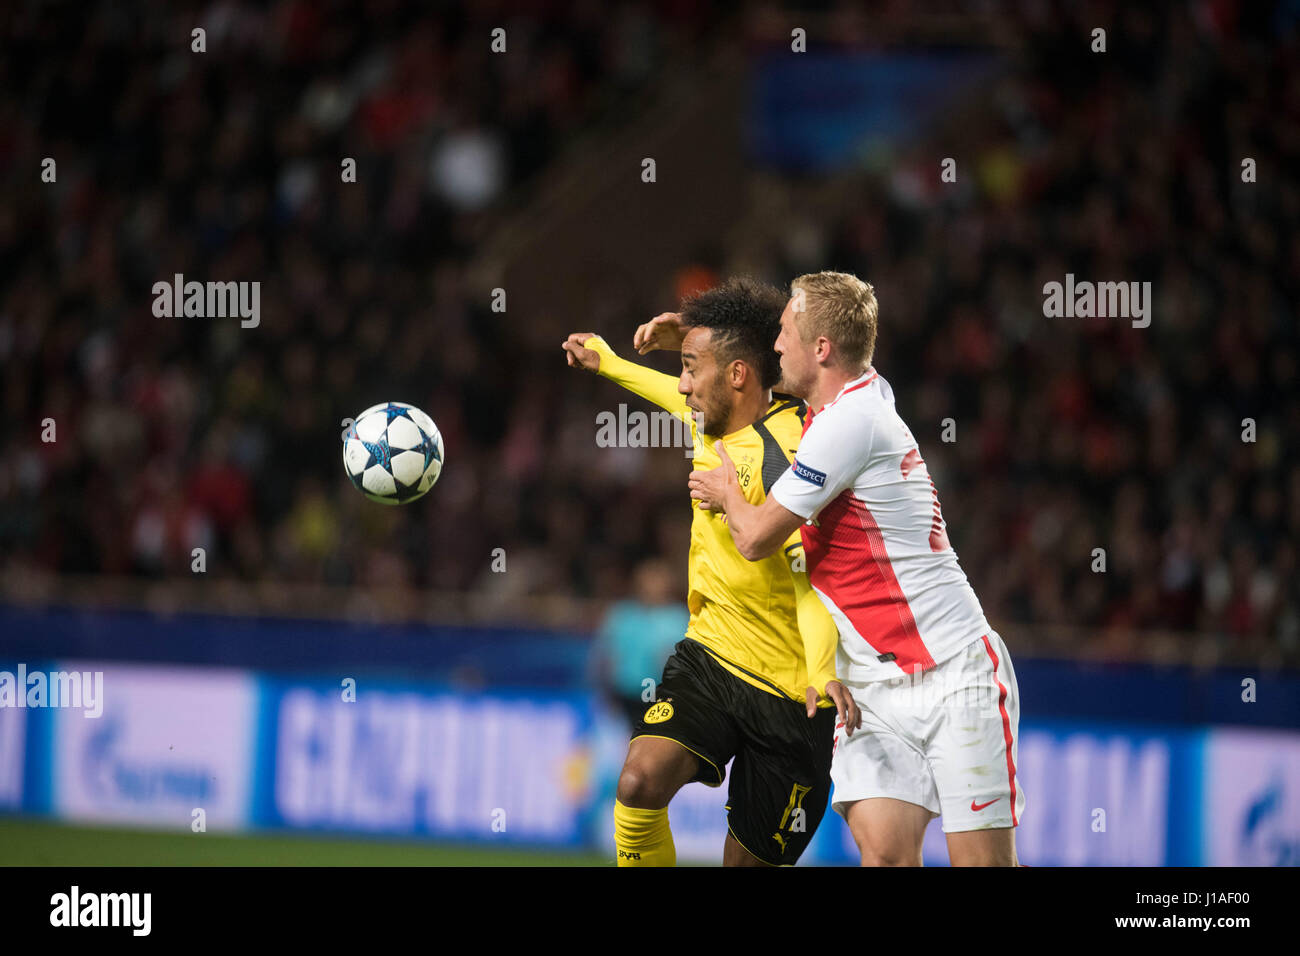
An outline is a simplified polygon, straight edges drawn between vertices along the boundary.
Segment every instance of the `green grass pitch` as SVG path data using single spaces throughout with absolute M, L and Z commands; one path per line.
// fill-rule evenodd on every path
M 567 853 L 551 850 L 506 849 L 373 839 L 365 840 L 292 834 L 241 835 L 77 826 L 30 818 L 0 817 L 0 865 L 17 866 L 480 866 L 614 866 L 613 860 L 588 852 Z

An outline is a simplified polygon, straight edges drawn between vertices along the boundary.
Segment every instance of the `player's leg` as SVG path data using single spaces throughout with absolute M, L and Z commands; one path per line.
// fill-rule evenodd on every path
M 677 860 L 668 819 L 667 806 L 676 792 L 699 773 L 699 757 L 675 741 L 659 737 L 638 737 L 633 739 L 618 782 L 615 807 L 615 837 L 619 866 L 673 866 Z
M 1018 690 L 1009 653 L 997 633 L 991 633 L 974 642 L 966 651 L 941 665 L 945 684 L 927 752 L 939 794 L 951 865 L 956 866 L 1018 866 L 1014 834 L 1026 801 L 1016 771 L 1019 705 Z
M 728 832 L 724 842 L 723 865 L 727 867 L 766 867 L 772 865 L 754 856 L 736 839 L 732 833 Z
M 734 721 L 718 700 L 712 661 L 696 642 L 684 639 L 667 661 L 655 702 L 649 705 L 634 729 L 627 758 L 619 780 L 615 805 L 615 837 L 619 866 L 674 866 L 675 854 L 667 811 L 668 803 L 686 782 L 699 781 L 714 787 L 722 786 L 726 763 L 734 753 Z
M 1018 861 L 1015 850 L 1014 827 L 946 833 L 951 866 L 1018 866 Z
M 664 738 L 643 736 L 632 739 L 617 785 L 617 800 L 625 806 L 641 809 L 663 809 L 679 789 L 694 778 L 699 772 L 699 757 L 676 741 Z
M 814 718 L 807 718 L 805 705 L 764 691 L 736 679 L 733 699 L 741 730 L 741 743 L 732 765 L 728 807 L 728 837 L 724 852 L 725 866 L 794 865 L 807 847 L 824 816 L 830 794 L 830 775 L 835 719 L 834 709 L 820 709 Z
M 847 685 L 862 713 L 862 725 L 850 736 L 841 725 L 835 727 L 832 773 L 835 796 L 834 808 L 845 820 L 859 849 L 862 866 L 921 866 L 924 834 L 929 823 L 939 812 L 939 802 L 932 771 L 920 748 L 893 716 L 900 698 L 910 694 L 907 677 L 896 681 L 884 681 Z
M 859 851 L 862 866 L 922 866 L 922 848 L 925 830 L 935 814 L 925 807 L 899 799 L 884 797 L 872 797 L 848 803 L 843 813 Z

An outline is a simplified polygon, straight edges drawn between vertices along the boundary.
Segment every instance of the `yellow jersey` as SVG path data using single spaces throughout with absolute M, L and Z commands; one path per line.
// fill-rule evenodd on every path
M 753 563 L 745 559 L 736 548 L 723 515 L 703 510 L 691 499 L 693 515 L 688 566 L 688 608 L 690 615 L 686 635 L 701 643 L 722 666 L 737 677 L 772 694 L 803 702 L 808 685 L 824 696 L 826 682 L 833 679 L 838 632 L 827 611 L 808 583 L 800 534 L 797 530 L 778 553 Z M 750 425 L 722 438 L 746 499 L 755 505 L 763 503 L 768 489 L 791 464 L 803 429 L 804 404 L 792 398 L 775 396 L 764 416 Z M 601 355 L 598 373 L 661 407 L 689 425 L 694 448 L 693 469 L 708 470 L 722 463 L 712 438 L 698 434 L 684 396 L 677 391 L 677 378 L 619 358 L 599 336 L 592 336 L 584 345 Z M 834 706 L 824 698 L 819 706 Z

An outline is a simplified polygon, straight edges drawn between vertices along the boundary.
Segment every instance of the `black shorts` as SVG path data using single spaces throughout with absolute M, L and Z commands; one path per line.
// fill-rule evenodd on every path
M 733 837 L 753 856 L 772 865 L 793 864 L 806 849 L 826 810 L 831 786 L 830 775 L 836 714 L 834 708 L 820 708 L 814 718 L 807 717 L 805 704 L 761 690 L 723 668 L 700 643 L 688 637 L 677 644 L 666 665 L 655 703 L 648 706 L 631 735 L 672 739 L 698 755 L 699 771 L 693 779 L 715 787 L 723 783 L 726 763 L 734 757 L 728 795 L 728 826 Z

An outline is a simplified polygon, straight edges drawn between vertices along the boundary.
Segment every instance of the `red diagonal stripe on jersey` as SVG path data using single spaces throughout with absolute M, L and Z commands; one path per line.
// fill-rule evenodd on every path
M 1005 707 L 1005 702 L 1007 695 L 1007 688 L 997 679 L 998 659 L 990 644 L 986 634 L 982 639 L 987 652 L 993 663 L 995 682 L 999 690 L 999 707 L 1003 725 L 1004 739 L 1010 787 L 1010 800 L 1013 826 L 1018 825 L 1016 810 L 1015 768 L 1012 753 L 1012 738 L 1008 713 Z
M 901 463 L 900 467 L 903 478 L 906 479 L 915 466 L 923 461 L 917 449 L 912 449 L 906 454 Z
M 933 668 L 934 662 L 919 633 L 912 611 L 890 562 L 883 535 L 866 504 L 846 490 L 819 513 L 817 526 L 803 525 L 802 532 L 811 583 L 829 597 L 877 654 L 894 652 L 896 664 L 906 673 Z

